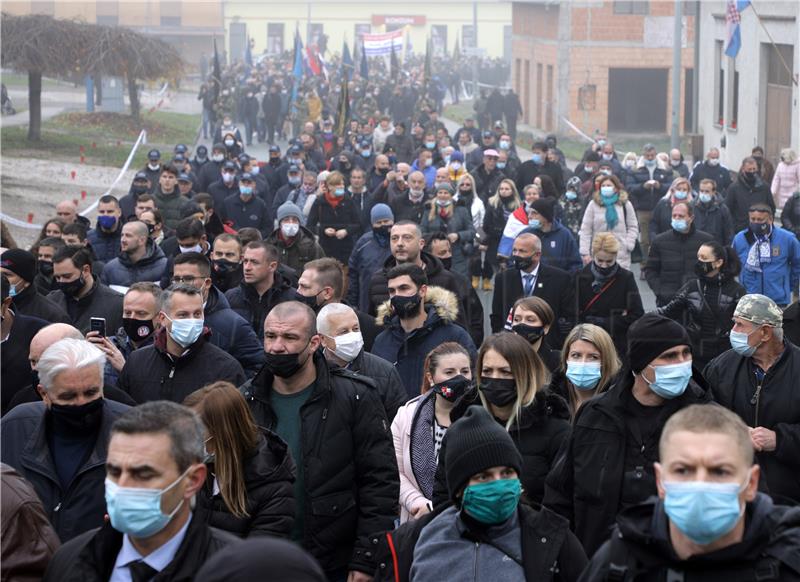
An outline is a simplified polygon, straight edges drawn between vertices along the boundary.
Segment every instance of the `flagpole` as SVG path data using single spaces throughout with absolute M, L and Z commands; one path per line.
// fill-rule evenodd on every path
M 766 27 L 756 9 L 754 4 L 751 0 L 750 6 L 760 25 L 768 37 L 780 60 L 792 80 L 794 85 L 798 87 L 798 80 L 797 75 L 795 75 L 786 62 L 783 56 L 777 47 L 774 39 L 769 31 Z

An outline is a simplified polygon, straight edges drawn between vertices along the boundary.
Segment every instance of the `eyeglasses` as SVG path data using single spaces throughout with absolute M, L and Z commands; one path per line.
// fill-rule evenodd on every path
M 201 279 L 204 277 L 196 276 L 173 276 L 170 281 L 174 284 L 191 283 L 197 279 Z

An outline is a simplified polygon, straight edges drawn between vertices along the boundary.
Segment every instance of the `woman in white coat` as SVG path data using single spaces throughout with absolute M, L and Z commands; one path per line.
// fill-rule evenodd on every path
M 620 243 L 620 249 L 616 261 L 625 269 L 630 269 L 631 261 L 631 253 L 635 247 L 639 234 L 639 226 L 635 211 L 632 204 L 628 199 L 628 193 L 624 190 L 620 181 L 616 176 L 601 176 L 595 178 L 592 199 L 588 204 L 585 211 L 579 233 L 579 249 L 584 265 L 591 263 L 591 243 L 597 233 L 602 232 L 611 232 Z
M 483 229 L 483 225 L 486 212 L 485 204 L 477 195 L 475 189 L 475 179 L 469 174 L 464 174 L 456 181 L 456 194 L 457 200 L 463 200 L 465 205 L 469 208 L 476 233 L 476 240 L 473 254 L 469 260 L 469 273 L 471 277 L 473 288 L 477 289 L 479 279 L 483 276 L 484 290 L 491 290 L 491 281 L 493 274 L 493 269 L 487 253 L 483 258 L 478 246 L 486 244 L 486 234 Z

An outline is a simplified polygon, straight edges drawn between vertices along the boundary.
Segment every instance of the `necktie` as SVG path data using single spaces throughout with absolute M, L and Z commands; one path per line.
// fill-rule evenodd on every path
M 530 297 L 533 291 L 533 287 L 534 275 L 532 274 L 525 274 L 524 277 L 525 281 L 524 286 L 524 297 Z
M 159 572 L 141 560 L 137 560 L 128 564 L 130 571 L 132 582 L 148 582 Z

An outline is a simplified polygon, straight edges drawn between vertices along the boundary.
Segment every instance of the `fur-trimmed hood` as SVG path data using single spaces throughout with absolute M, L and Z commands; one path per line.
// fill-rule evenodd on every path
M 458 314 L 458 299 L 454 293 L 438 286 L 428 286 L 425 302 L 426 309 L 429 313 L 428 320 L 431 320 L 431 306 L 438 318 L 451 323 L 456 323 Z M 386 300 L 377 308 L 377 315 L 375 319 L 377 325 L 381 326 L 385 325 L 395 318 L 391 309 L 391 300 Z
M 628 200 L 629 196 L 627 191 L 623 189 L 624 190 L 620 190 L 617 204 L 624 206 Z M 595 203 L 602 207 L 605 207 L 601 200 L 601 196 L 599 191 L 593 191 L 592 198 Z

